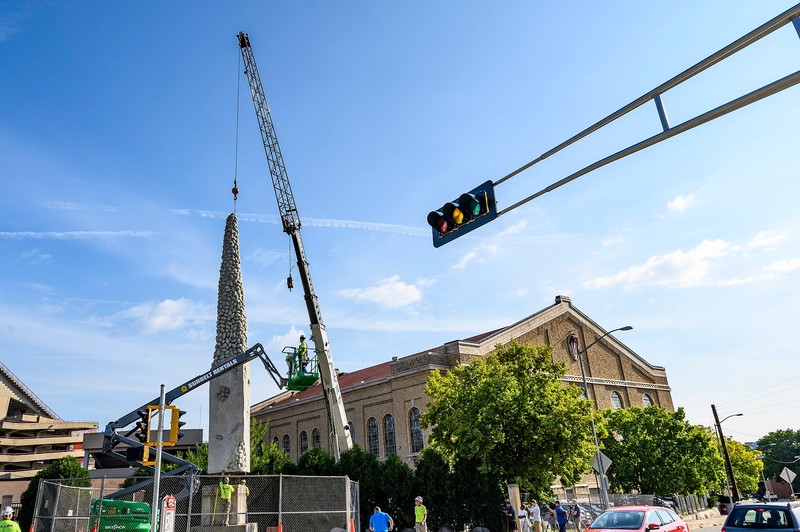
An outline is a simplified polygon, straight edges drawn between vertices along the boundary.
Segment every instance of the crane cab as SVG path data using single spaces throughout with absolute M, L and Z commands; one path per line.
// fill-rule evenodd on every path
M 318 358 L 316 354 L 311 351 L 305 365 L 301 364 L 295 347 L 288 346 L 283 348 L 282 352 L 286 355 L 286 362 L 289 368 L 287 380 L 287 389 L 291 391 L 304 391 L 316 383 L 319 378 Z

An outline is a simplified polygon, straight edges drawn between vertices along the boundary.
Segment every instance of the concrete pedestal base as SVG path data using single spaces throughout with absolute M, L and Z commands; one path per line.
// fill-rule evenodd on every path
M 246 523 L 247 507 L 246 487 L 241 485 L 235 485 L 231 500 L 231 505 L 228 517 L 228 527 L 222 527 L 225 520 L 223 501 L 219 497 L 218 487 L 214 486 L 204 486 L 202 490 L 202 506 L 201 527 L 192 527 L 192 530 L 199 529 L 220 527 L 230 531 L 232 527 L 253 525 L 256 528 L 251 531 L 243 529 L 242 530 L 236 529 L 235 532 L 258 532 L 256 523 Z

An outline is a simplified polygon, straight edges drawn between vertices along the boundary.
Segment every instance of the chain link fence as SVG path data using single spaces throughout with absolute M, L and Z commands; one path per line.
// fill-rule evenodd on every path
M 263 476 L 228 476 L 234 488 L 229 504 L 220 497 L 220 476 L 161 476 L 158 501 L 168 494 L 177 498 L 173 532 L 188 532 L 197 527 L 255 524 L 255 532 L 353 532 L 361 530 L 359 519 L 359 484 L 346 477 L 293 476 L 287 475 Z M 109 499 L 153 504 L 153 480 L 151 476 L 128 488 L 123 488 L 121 482 L 114 479 L 42 480 L 39 487 L 31 532 L 134 532 L 128 516 L 122 513 L 129 511 L 109 508 L 100 513 L 98 504 L 92 516 L 92 500 Z

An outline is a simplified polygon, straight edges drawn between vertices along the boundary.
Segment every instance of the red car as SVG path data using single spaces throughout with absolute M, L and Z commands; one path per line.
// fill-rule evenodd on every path
M 586 530 L 595 532 L 616 531 L 620 530 L 646 532 L 656 530 L 663 532 L 689 532 L 689 527 L 673 510 L 663 507 L 641 506 L 628 506 L 611 508 L 597 517 Z

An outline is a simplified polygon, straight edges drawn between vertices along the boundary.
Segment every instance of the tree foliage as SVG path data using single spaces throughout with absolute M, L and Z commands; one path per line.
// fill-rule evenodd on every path
M 800 455 L 800 430 L 785 429 L 771 432 L 757 441 L 758 445 L 761 452 L 764 456 L 764 474 L 766 478 L 778 478 L 783 468 L 789 466 L 791 469 L 791 464 L 796 464 L 795 457 Z
M 602 440 L 604 451 L 612 461 L 608 474 L 612 490 L 626 492 L 635 491 L 652 494 L 687 493 L 697 493 L 717 488 L 723 480 L 723 463 L 713 436 L 707 428 L 690 424 L 685 418 L 685 411 L 681 408 L 674 412 L 669 412 L 658 406 L 652 405 L 645 408 L 637 407 L 604 411 L 608 433 Z
M 429 378 L 426 391 L 433 401 L 422 417 L 423 426 L 432 427 L 430 442 L 451 463 L 477 464 L 485 482 L 494 482 L 496 487 L 511 481 L 538 492 L 546 492 L 558 475 L 567 483 L 577 482 L 593 453 L 590 432 L 590 405 L 578 387 L 564 385 L 560 380 L 565 373 L 565 365 L 553 363 L 551 346 L 532 346 L 513 342 L 507 346 L 498 346 L 493 354 L 478 358 L 469 364 L 444 373 L 433 372 Z M 537 452 L 519 452 L 523 449 L 535 449 Z
M 74 457 L 68 456 L 54 461 L 52 464 L 38 472 L 30 481 L 27 488 L 21 495 L 21 507 L 18 515 L 19 525 L 22 530 L 29 530 L 32 519 L 40 482 L 41 479 L 65 479 L 62 485 L 81 487 L 91 487 L 88 473 Z
M 730 438 L 726 438 L 726 445 L 731 464 L 740 496 L 745 497 L 758 491 L 758 486 L 763 463 L 758 457 L 761 453 L 753 450 L 746 445 Z

